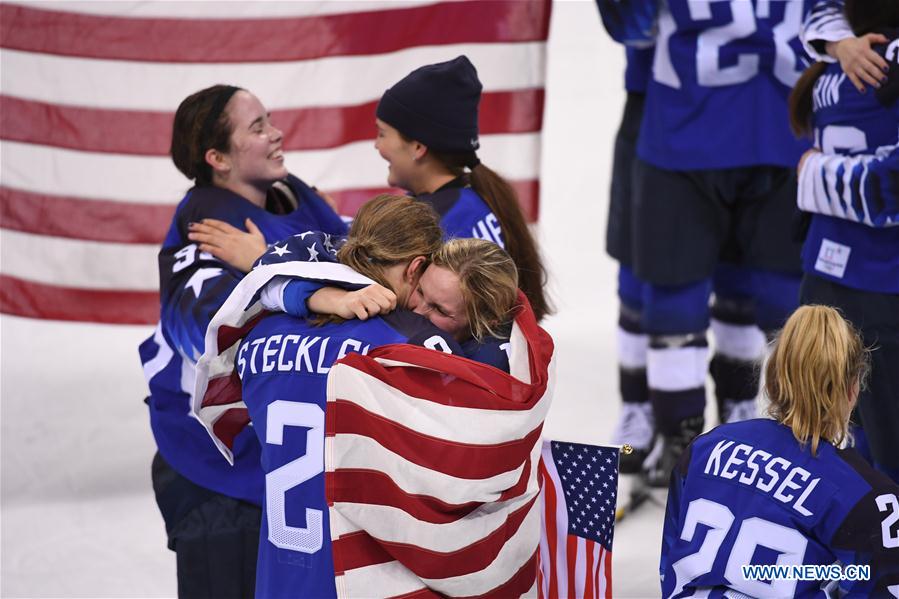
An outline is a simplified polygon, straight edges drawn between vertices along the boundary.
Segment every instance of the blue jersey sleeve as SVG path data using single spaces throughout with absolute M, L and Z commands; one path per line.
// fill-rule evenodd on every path
M 213 316 L 243 276 L 240 272 L 208 253 L 199 251 L 197 245 L 187 239 L 188 223 L 207 218 L 216 218 L 243 227 L 242 218 L 235 213 L 233 205 L 225 201 L 214 201 L 200 193 L 193 193 L 180 205 L 164 245 L 159 254 L 161 325 L 177 349 L 192 361 L 196 361 L 203 352 L 205 332 Z
M 658 2 L 653 0 L 596 0 L 603 25 L 610 36 L 617 42 L 634 47 L 648 47 L 654 44 L 657 15 L 658 13 Z
M 825 46 L 827 42 L 838 41 L 854 36 L 851 28 L 846 20 L 843 12 L 844 4 L 843 0 L 817 0 L 805 18 L 800 33 L 800 39 L 806 52 L 814 59 L 827 62 L 836 62 L 836 59 L 826 53 Z
M 899 144 L 878 148 L 874 154 L 848 155 L 817 153 L 808 156 L 800 171 L 798 185 L 798 207 L 805 211 L 834 217 L 864 224 L 873 227 L 887 227 L 899 224 Z

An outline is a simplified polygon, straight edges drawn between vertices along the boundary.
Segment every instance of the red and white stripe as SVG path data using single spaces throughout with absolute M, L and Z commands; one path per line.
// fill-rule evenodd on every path
M 569 533 L 569 523 L 564 491 L 550 449 L 550 441 L 544 441 L 539 468 L 539 474 L 541 482 L 542 523 L 543 527 L 540 548 L 540 596 L 547 599 L 555 598 L 586 599 L 612 599 L 611 570 L 612 555 L 601 544 Z
M 328 379 L 324 462 L 337 590 L 340 597 L 374 596 L 389 597 L 426 595 L 435 592 L 454 597 L 537 596 L 541 509 L 539 495 L 540 432 L 552 398 L 553 340 L 539 327 L 522 293 L 518 295 L 522 306 L 510 337 L 510 374 L 473 361 L 415 346 L 393 345 L 374 349 L 368 356 L 352 354 L 331 367 Z M 205 353 L 199 360 L 191 413 L 204 425 L 223 454 L 232 462 L 231 441 L 249 421 L 233 361 L 240 341 L 261 314 L 259 303 L 253 301 L 260 289 L 275 275 L 298 276 L 362 283 L 367 279 L 339 264 L 293 262 L 256 267 L 238 285 L 209 324 Z
M 273 121 L 284 130 L 287 167 L 298 176 L 333 195 L 349 215 L 366 199 L 385 189 L 386 165 L 373 149 L 374 108 L 385 88 L 418 66 L 467 54 L 476 66 L 484 86 L 480 120 L 483 161 L 512 181 L 530 218 L 536 219 L 545 71 L 545 45 L 550 15 L 550 1 L 480 0 L 436 2 L 417 1 L 268 3 L 198 2 L 59 2 L 0 4 L 3 88 L 0 100 L 0 220 L 3 260 L 0 276 L 0 311 L 30 317 L 122 323 L 154 323 L 158 318 L 156 253 L 174 209 L 189 185 L 167 157 L 173 111 L 186 95 L 217 82 L 249 88 L 272 111 Z

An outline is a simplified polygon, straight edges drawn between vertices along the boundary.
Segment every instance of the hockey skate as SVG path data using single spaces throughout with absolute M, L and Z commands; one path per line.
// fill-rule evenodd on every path
M 623 402 L 621 408 L 620 416 L 613 435 L 613 442 L 620 445 L 627 444 L 634 448 L 630 454 L 621 453 L 619 461 L 619 473 L 624 474 L 636 474 L 641 472 L 643 464 L 652 446 L 654 434 L 654 420 L 651 403 L 647 402 Z
M 680 421 L 679 430 L 676 435 L 660 435 L 655 447 L 644 463 L 644 469 L 648 486 L 654 488 L 665 488 L 669 487 L 670 473 L 678 463 L 686 447 L 696 436 L 702 432 L 704 425 L 704 416 L 698 416 Z

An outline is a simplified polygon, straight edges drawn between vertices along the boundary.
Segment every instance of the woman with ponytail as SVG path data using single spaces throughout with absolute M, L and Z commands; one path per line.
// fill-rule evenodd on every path
M 899 483 L 899 352 L 899 176 L 899 3 L 895 0 L 845 0 L 844 14 L 855 35 L 881 41 L 872 47 L 889 64 L 881 85 L 863 94 L 837 64 L 815 63 L 799 79 L 790 97 L 790 118 L 795 133 L 812 138 L 816 145 L 803 156 L 799 166 L 798 207 L 805 212 L 808 228 L 802 251 L 804 275 L 800 295 L 801 304 L 816 303 L 837 306 L 862 333 L 865 344 L 874 347 L 870 385 L 859 397 L 855 435 L 858 449 L 878 468 Z
M 661 552 L 662 596 L 815 597 L 819 596 L 888 597 L 899 582 L 899 536 L 895 524 L 899 518 L 899 486 L 869 466 L 854 449 L 844 447 L 848 441 L 850 415 L 867 377 L 869 354 L 860 336 L 835 308 L 810 304 L 796 310 L 777 337 L 765 370 L 770 419 L 757 419 L 722 425 L 692 441 L 671 476 Z M 780 568 L 816 566 L 815 580 L 786 574 L 779 577 L 751 569 L 775 565 Z M 823 572 L 822 565 L 842 565 Z M 847 566 L 862 566 L 851 574 Z
M 253 593 L 263 484 L 259 442 L 251 433 L 236 438 L 234 467 L 223 461 L 202 426 L 189 415 L 189 391 L 196 359 L 202 354 L 207 325 L 267 243 L 310 228 L 345 235 L 346 226 L 326 201 L 304 182 L 289 173 L 284 162 L 283 136 L 258 98 L 247 90 L 227 85 L 214 85 L 188 96 L 175 110 L 170 155 L 175 166 L 193 184 L 177 207 L 159 254 L 161 319 L 155 333 L 141 344 L 139 351 L 150 393 L 147 402 L 152 430 L 158 449 L 152 465 L 152 480 L 157 503 L 165 523 L 169 546 L 176 554 L 179 597 L 247 597 Z M 194 234 L 198 221 L 213 219 L 232 234 L 249 241 L 241 255 L 227 254 L 229 265 L 207 252 L 210 247 L 195 244 Z
M 508 251 L 517 266 L 520 286 L 530 301 L 538 320 L 552 311 L 545 293 L 546 273 L 535 241 L 529 230 L 515 192 L 509 183 L 481 162 L 477 154 L 479 147 L 478 109 L 482 87 L 475 68 L 466 56 L 460 56 L 450 61 L 420 67 L 386 90 L 377 107 L 377 136 L 375 147 L 388 164 L 388 184 L 403 189 L 435 208 L 447 237 L 476 237 L 493 241 Z

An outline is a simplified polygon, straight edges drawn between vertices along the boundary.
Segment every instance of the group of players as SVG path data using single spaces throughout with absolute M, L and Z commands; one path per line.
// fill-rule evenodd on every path
M 509 373 L 509 337 L 513 319 L 528 311 L 539 320 L 548 312 L 544 267 L 511 185 L 478 160 L 478 107 L 482 88 L 474 66 L 463 55 L 451 61 L 420 67 L 386 91 L 377 107 L 377 150 L 388 163 L 388 184 L 408 191 L 411 197 L 383 195 L 364 203 L 348 230 L 327 199 L 285 170 L 281 135 L 258 98 L 246 90 L 219 84 L 185 98 L 175 114 L 171 151 L 176 168 L 196 183 L 179 205 L 160 253 L 161 321 L 153 335 L 139 349 L 151 392 L 148 403 L 158 451 L 153 464 L 153 487 L 177 561 L 179 597 L 321 597 L 336 596 L 328 507 L 321 461 L 327 376 L 332 364 L 349 352 L 365 352 L 384 344 L 407 343 L 466 357 Z M 300 277 L 278 276 L 260 289 L 261 304 L 276 314 L 261 320 L 242 340 L 234 363 L 252 426 L 237 430 L 230 444 L 231 467 L 220 454 L 203 425 L 189 413 L 197 365 L 210 321 L 253 266 L 293 260 L 344 265 Z
M 637 448 L 621 459 L 621 471 L 640 475 L 652 486 L 669 488 L 660 570 L 664 597 L 775 596 L 899 596 L 899 290 L 899 24 L 899 2 L 871 0 L 799 2 L 714 2 L 675 0 L 657 3 L 598 1 L 605 26 L 616 40 L 627 44 L 627 101 L 615 148 L 606 250 L 619 261 L 619 365 L 622 412 L 614 437 Z M 749 580 L 739 567 L 754 564 L 835 564 L 871 564 L 871 579 L 826 586 L 821 580 Z M 770 419 L 756 419 L 756 401 L 767 342 L 784 326 L 765 371 Z M 707 370 L 714 381 L 720 427 L 703 436 Z M 805 70 L 799 41 L 819 62 Z M 851 435 L 864 461 L 852 450 L 838 449 Z M 715 351 L 710 361 L 706 330 L 712 328 Z
M 899 585 L 899 501 L 895 484 L 844 448 L 853 406 L 860 424 L 853 436 L 871 464 L 896 479 L 899 472 L 897 372 L 899 357 L 899 252 L 897 161 L 899 54 L 893 42 L 899 19 L 896 0 L 770 2 L 667 0 L 654 12 L 637 3 L 599 3 L 609 30 L 619 39 L 645 48 L 628 47 L 627 104 L 616 144 L 607 249 L 619 262 L 619 355 L 623 408 L 617 438 L 637 447 L 621 464 L 622 472 L 644 472 L 649 484 L 670 487 L 660 563 L 664 596 L 716 596 L 735 591 L 753 596 L 816 596 L 821 584 L 751 581 L 734 574 L 741 564 L 873 563 L 873 579 L 848 590 L 862 596 L 889 593 Z M 377 108 L 377 150 L 388 163 L 388 184 L 407 190 L 411 197 L 379 196 L 363 206 L 349 230 L 325 197 L 285 170 L 281 134 L 258 99 L 247 90 L 220 84 L 188 96 L 176 112 L 171 150 L 176 167 L 196 184 L 179 205 L 160 254 L 161 318 L 156 332 L 139 348 L 151 393 L 148 403 L 158 451 L 153 464 L 153 487 L 177 561 L 180 596 L 336 596 L 322 469 L 313 464 L 291 499 L 308 508 L 305 526 L 285 532 L 283 503 L 266 503 L 280 471 L 307 452 L 308 439 L 267 443 L 275 403 L 302 387 L 300 426 L 320 431 L 328 367 L 351 348 L 400 342 L 420 344 L 509 370 L 506 339 L 515 313 L 532 309 L 538 320 L 550 311 L 541 259 L 510 185 L 478 160 L 477 111 L 481 88 L 473 64 L 461 57 L 416 70 L 386 91 Z M 188 408 L 208 323 L 254 263 L 288 255 L 299 260 L 340 262 L 376 283 L 358 288 L 316 277 L 275 279 L 261 293 L 266 308 L 285 315 L 265 317 L 246 337 L 238 367 L 252 426 L 236 433 L 230 467 Z M 301 345 L 313 337 L 333 340 L 287 369 L 250 349 L 270 340 Z M 766 384 L 774 420 L 754 420 L 760 363 L 768 340 L 786 323 L 768 366 Z M 804 19 L 806 49 L 825 60 L 827 50 L 844 54 L 842 65 L 814 66 L 802 77 L 797 38 Z M 712 372 L 722 426 L 703 436 L 706 371 Z M 814 134 L 815 149 L 789 131 L 787 98 L 795 84 L 789 110 L 796 132 Z M 875 345 L 869 386 L 862 385 L 868 347 Z M 796 308 L 799 302 L 837 305 L 844 316 L 824 307 Z M 706 330 L 712 326 L 716 352 L 709 362 Z M 808 216 L 795 219 L 797 203 Z M 517 303 L 518 287 L 529 302 Z

